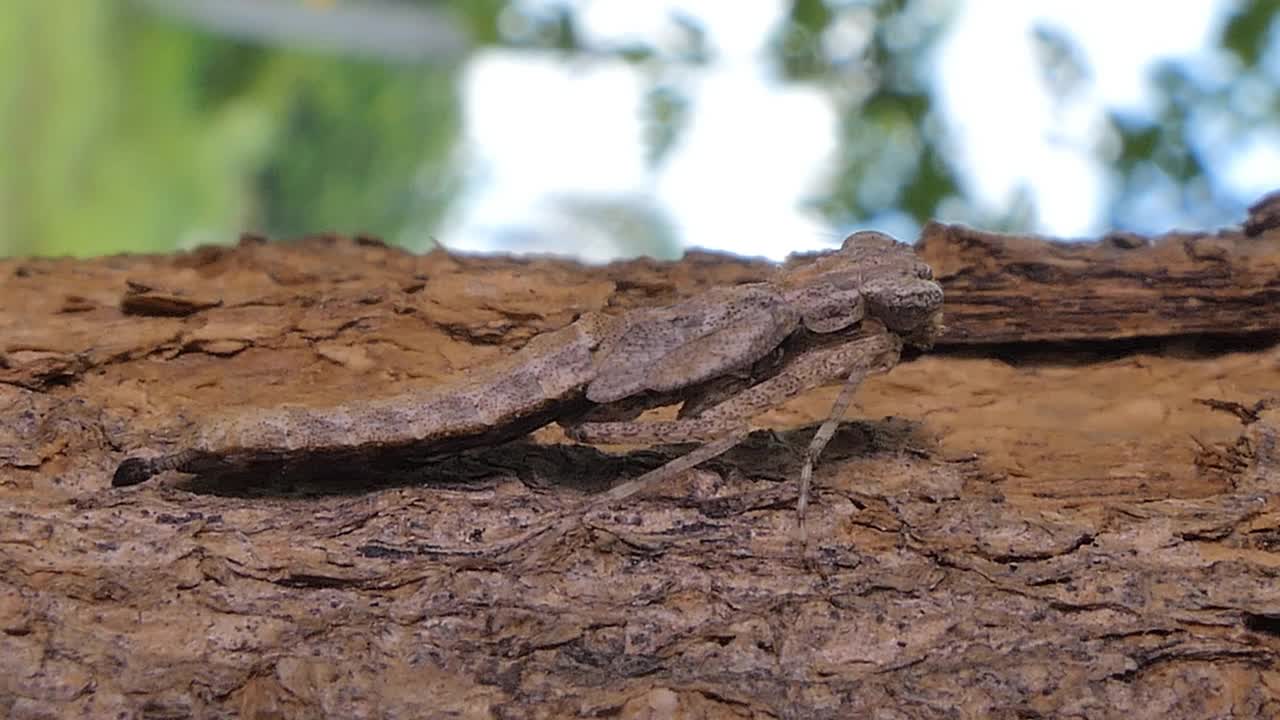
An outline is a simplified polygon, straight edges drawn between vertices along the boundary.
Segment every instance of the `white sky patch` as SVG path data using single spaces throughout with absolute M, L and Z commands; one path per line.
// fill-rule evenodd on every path
M 839 241 L 819 217 L 803 214 L 798 206 L 816 181 L 824 160 L 835 147 L 835 115 L 827 99 L 816 91 L 799 87 L 788 90 L 767 87 L 751 74 L 730 69 L 707 76 L 698 91 L 699 109 L 684 132 L 659 180 L 657 194 L 662 204 L 670 209 L 687 245 L 779 258 L 797 250 L 829 247 Z
M 1223 176 L 1230 190 L 1243 197 L 1258 197 L 1277 189 L 1277 168 L 1280 168 L 1280 136 L 1273 132 L 1258 134 L 1232 155 L 1225 165 Z
M 568 66 L 549 55 L 541 58 L 525 52 L 489 51 L 470 68 L 475 89 L 466 96 L 467 133 L 481 164 L 501 169 L 501 182 L 511 191 L 531 198 L 544 193 L 588 189 L 606 193 L 631 189 L 646 170 L 640 155 L 633 146 L 639 141 L 640 85 L 634 72 L 622 61 L 592 61 Z
M 786 11 L 781 0 L 730 3 L 723 0 L 577 0 L 581 28 L 595 42 L 618 44 L 640 41 L 662 48 L 674 11 L 705 24 L 713 62 L 681 78 L 691 104 L 687 125 L 663 165 L 652 171 L 644 162 L 642 102 L 646 86 L 639 68 L 611 60 L 563 61 L 555 56 L 490 50 L 474 55 L 463 83 L 468 182 L 454 216 L 441 231 L 446 246 L 478 250 L 501 248 L 513 235 L 531 239 L 527 249 L 599 256 L 603 244 L 577 236 L 561 220 L 550 223 L 547 208 L 556 196 L 647 197 L 668 213 L 684 244 L 780 258 L 791 251 L 834 246 L 840 235 L 802 207 L 820 181 L 837 144 L 837 119 L 824 94 L 803 86 L 774 83 L 765 45 Z M 1018 188 L 1027 188 L 1038 212 L 1038 231 L 1066 237 L 1098 234 L 1107 189 L 1105 170 L 1093 155 L 1108 107 L 1145 113 L 1153 99 L 1147 84 L 1151 64 L 1161 58 L 1194 56 L 1216 32 L 1226 6 L 1224 0 L 1175 3 L 968 0 L 936 50 L 938 106 L 950 127 L 959 172 L 976 204 L 989 210 L 1004 209 Z M 1045 89 L 1032 45 L 1036 22 L 1063 31 L 1080 47 L 1091 74 L 1078 93 L 1060 102 Z M 1278 139 L 1267 137 L 1234 157 L 1224 169 L 1238 186 L 1252 188 L 1274 178 Z
M 779 87 L 765 79 L 766 44 L 784 9 L 782 2 L 752 2 L 729 8 L 719 0 L 652 3 L 602 0 L 582 5 L 582 28 L 595 40 L 613 43 L 653 39 L 666 28 L 672 11 L 706 23 L 715 58 L 710 67 L 695 69 L 687 77 L 693 103 L 688 124 L 663 166 L 653 175 L 644 164 L 641 95 L 644 89 L 638 70 L 624 63 L 593 61 L 571 62 L 501 51 L 485 51 L 470 63 L 464 83 L 464 144 L 470 168 L 469 189 L 453 222 L 441 233 L 447 247 L 474 250 L 504 249 L 502 238 L 522 234 L 527 250 L 569 252 L 595 258 L 603 251 L 593 238 L 567 239 L 564 218 L 547 206 L 556 195 L 589 193 L 598 196 L 650 195 L 667 211 L 684 244 L 780 258 L 799 248 L 829 247 L 839 240 L 820 219 L 800 212 L 799 206 L 820 176 L 823 161 L 835 147 L 835 118 L 828 101 L 817 91 L 801 87 Z
M 1206 46 L 1210 38 L 1216 34 L 1227 6 L 1220 0 L 1202 0 L 1186 2 L 1082 2 L 1078 0 L 1042 0 L 1017 5 L 1032 18 L 1064 30 L 1081 49 L 1091 66 L 1090 88 L 1100 101 L 1118 109 L 1138 112 L 1149 111 L 1153 97 L 1148 86 L 1148 73 L 1153 62 L 1173 57 L 1185 57 Z M 970 0 L 970 6 L 992 6 L 998 10 L 1008 8 L 1010 4 L 991 0 Z
M 1099 233 L 1107 188 L 1105 174 L 1093 152 L 1101 134 L 1107 106 L 1131 112 L 1148 111 L 1153 97 L 1146 78 L 1153 61 L 1203 49 L 1221 14 L 1222 2 L 1162 3 L 1159 7 L 1159 32 L 1153 27 L 1153 4 L 1116 2 L 1088 3 L 1054 0 L 1018 3 L 969 0 L 938 49 L 936 85 L 940 107 L 956 135 L 954 146 L 960 150 L 959 166 L 976 202 L 993 211 L 1006 206 L 1021 187 L 1029 191 L 1038 215 L 1037 230 L 1055 235 L 1080 236 Z M 1080 94 L 1068 98 L 1064 106 L 1045 88 L 1034 52 L 1033 35 L 1037 23 L 1063 31 L 1078 45 L 1091 74 Z
M 541 57 L 527 52 L 492 50 L 478 53 L 469 64 L 463 83 L 463 152 L 466 159 L 468 187 L 456 217 L 443 234 L 446 247 L 483 251 L 499 248 L 498 234 L 547 219 L 546 204 L 559 195 L 619 195 L 637 192 L 648 174 L 640 148 L 640 78 L 622 61 L 564 62 L 550 54 Z M 583 250 L 570 238 L 560 238 L 561 246 L 530 246 L 528 250 L 570 252 Z M 544 234 L 528 227 L 533 236 Z

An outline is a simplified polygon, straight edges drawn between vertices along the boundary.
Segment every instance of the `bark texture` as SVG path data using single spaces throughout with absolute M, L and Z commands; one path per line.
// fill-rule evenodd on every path
M 1145 239 L 1122 236 L 1079 247 L 933 224 L 921 248 L 947 290 L 947 342 L 864 384 L 858 405 L 819 465 L 807 559 L 794 538 L 798 457 L 839 388 L 820 389 L 769 414 L 747 444 L 627 505 L 591 514 L 586 525 L 512 544 L 542 517 L 688 449 L 574 447 L 555 430 L 433 464 L 286 469 L 267 477 L 164 477 L 133 489 L 108 486 L 117 463 L 136 449 L 169 450 L 184 428 L 210 414 L 291 402 L 325 405 L 439 383 L 508 354 L 538 333 L 566 325 L 577 313 L 671 302 L 716 284 L 752 281 L 772 272 L 769 264 L 698 252 L 673 265 L 639 260 L 590 269 L 561 260 L 409 255 L 367 239 L 323 237 L 276 245 L 248 237 L 239 246 L 170 256 L 0 261 L 0 715 L 7 717 L 1019 717 L 1271 717 L 1280 715 L 1280 405 L 1279 238 L 1260 202 L 1245 234 L 1229 232 Z
M 1153 239 L 1129 233 L 1114 233 L 1095 243 L 1055 242 L 1039 238 L 1006 236 L 931 222 L 922 233 L 920 253 L 931 265 L 947 289 L 948 331 L 942 342 L 954 344 L 1101 339 L 1198 334 L 1272 332 L 1280 327 L 1280 259 L 1273 241 L 1232 230 L 1214 233 L 1175 232 Z

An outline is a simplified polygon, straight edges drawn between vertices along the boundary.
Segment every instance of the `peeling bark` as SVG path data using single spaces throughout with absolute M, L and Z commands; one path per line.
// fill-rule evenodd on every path
M 1114 233 L 1093 243 L 1068 243 L 982 232 L 961 226 L 930 223 L 923 231 L 919 252 L 931 265 L 947 292 L 948 330 L 942 342 L 952 344 L 1077 340 L 1109 340 L 1147 336 L 1170 336 L 1212 333 L 1239 336 L 1255 333 L 1280 334 L 1280 231 L 1252 237 L 1234 230 L 1211 233 L 1174 232 L 1152 239 L 1130 233 Z

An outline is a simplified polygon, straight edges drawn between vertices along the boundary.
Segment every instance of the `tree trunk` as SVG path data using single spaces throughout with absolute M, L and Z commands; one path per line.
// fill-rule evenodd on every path
M 0 713 L 7 717 L 1106 717 L 1266 717 L 1280 715 L 1280 503 L 1280 407 L 1268 401 L 1280 386 L 1280 230 L 1063 245 L 931 224 L 921 249 L 947 290 L 948 333 L 938 347 L 868 381 L 818 469 L 807 556 L 796 539 L 795 501 L 799 456 L 839 389 L 823 388 L 769 413 L 745 445 L 645 495 L 554 532 L 530 534 L 541 518 L 689 449 L 575 447 L 556 430 L 426 464 L 394 463 L 212 478 L 167 474 L 139 487 L 112 489 L 110 475 L 127 453 L 171 450 L 200 418 L 292 403 L 323 406 L 432 386 L 507 355 L 536 334 L 568 324 L 578 313 L 668 303 L 711 286 L 765 278 L 769 264 L 698 252 L 674 264 L 640 260 L 589 269 L 563 260 L 410 255 L 365 238 L 320 237 L 277 245 L 256 240 L 172 256 L 0 261 Z

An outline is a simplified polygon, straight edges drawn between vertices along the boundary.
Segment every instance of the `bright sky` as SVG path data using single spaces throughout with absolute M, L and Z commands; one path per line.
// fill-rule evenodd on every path
M 660 44 L 673 10 L 704 22 L 716 60 L 685 80 L 693 102 L 691 118 L 666 162 L 653 172 L 645 165 L 641 103 L 645 84 L 636 67 L 602 59 L 573 62 L 496 49 L 474 55 L 464 81 L 466 189 L 461 206 L 440 236 L 453 249 L 558 252 L 598 260 L 618 255 L 607 233 L 586 231 L 556 206 L 558 197 L 645 198 L 667 212 L 684 244 L 778 258 L 796 250 L 832 247 L 844 233 L 800 206 L 819 187 L 836 143 L 836 115 L 822 92 L 773 82 L 764 45 L 785 11 L 782 0 L 727 3 L 722 0 L 596 0 L 578 3 L 585 32 L 595 41 L 619 42 L 631 38 Z M 1102 127 L 1103 107 L 1143 109 L 1151 99 L 1145 88 L 1147 69 L 1158 59 L 1201 52 L 1222 18 L 1223 0 L 1159 3 L 1159 33 L 1150 28 L 1153 3 L 969 0 L 963 4 L 937 54 L 939 98 L 961 154 L 964 179 L 977 203 L 1001 209 L 1020 185 L 1027 185 L 1038 208 L 1041 232 L 1067 237 L 1103 233 L 1102 202 L 1111 193 L 1091 149 Z M 1043 85 L 1032 52 L 1032 30 L 1038 21 L 1064 30 L 1078 43 L 1093 74 L 1084 94 L 1059 105 Z M 1267 140 L 1225 163 L 1230 186 L 1259 194 L 1269 188 L 1280 160 L 1280 139 Z M 514 235 L 526 243 L 517 248 L 501 243 Z

